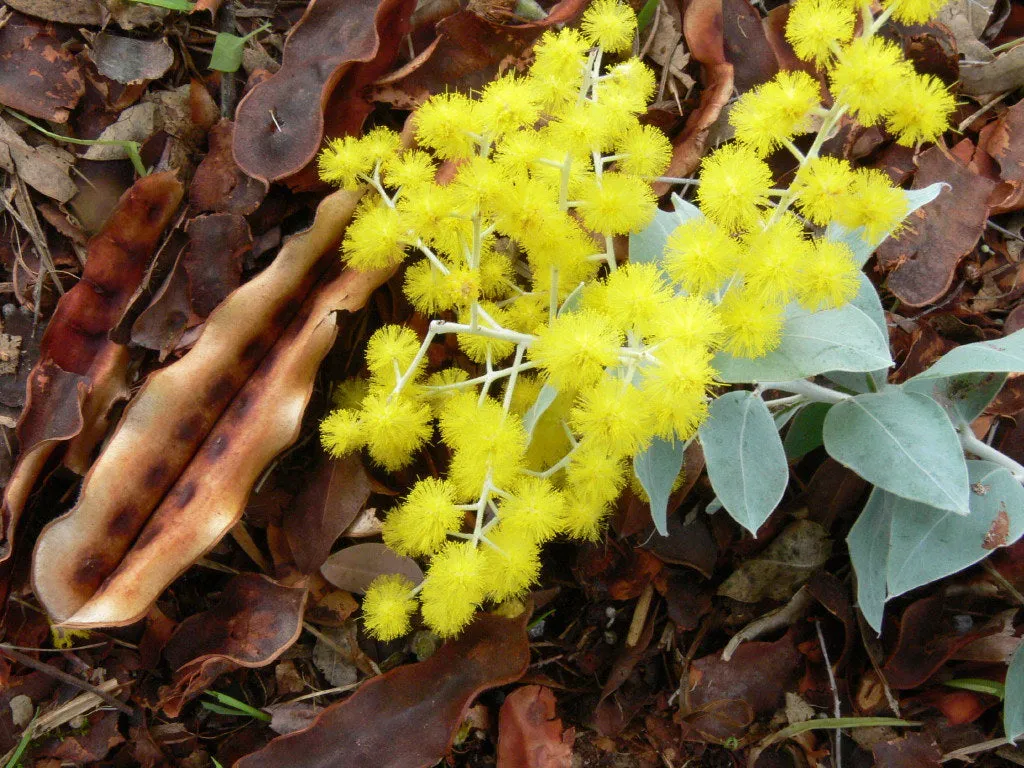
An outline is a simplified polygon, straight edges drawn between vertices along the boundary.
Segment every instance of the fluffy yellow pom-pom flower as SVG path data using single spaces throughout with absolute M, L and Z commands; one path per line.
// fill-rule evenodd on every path
M 831 90 L 838 100 L 847 104 L 860 123 L 866 126 L 873 125 L 890 112 L 895 104 L 905 97 L 903 85 L 917 74 L 897 46 L 878 37 L 856 39 L 842 50 L 830 73 Z
M 414 556 L 428 555 L 438 550 L 445 542 L 449 533 L 458 532 L 462 526 L 464 513 L 456 504 L 456 490 L 453 484 L 445 480 L 427 478 L 417 482 L 401 505 L 389 512 L 383 527 L 384 542 L 398 554 Z
M 381 393 L 371 393 L 364 399 L 361 420 L 369 454 L 376 463 L 392 472 L 410 464 L 414 452 L 422 446 L 431 435 L 431 415 L 428 406 L 402 394 L 391 398 Z
M 643 176 L 657 176 L 664 172 L 670 161 L 673 147 L 663 132 L 652 126 L 647 126 L 634 123 L 617 139 L 616 153 L 625 156 L 617 161 L 617 168 L 623 172 Z
M 358 412 L 350 409 L 337 409 L 328 415 L 320 424 L 320 436 L 323 447 L 334 457 L 341 457 L 364 446 L 366 440 Z
M 612 324 L 604 317 L 593 312 L 575 312 L 560 315 L 555 321 L 540 331 L 528 354 L 546 373 L 551 384 L 560 390 L 570 391 L 593 385 L 603 376 L 605 367 L 616 365 L 621 344 L 621 336 Z
M 566 473 L 566 488 L 568 495 L 577 501 L 591 501 L 598 505 L 603 505 L 614 501 L 619 495 L 626 481 L 625 476 L 626 465 L 621 451 L 595 440 L 582 440 L 571 457 Z M 571 502 L 567 499 L 566 511 L 567 528 L 572 536 L 574 511 Z
M 697 191 L 698 204 L 706 216 L 723 228 L 730 231 L 742 230 L 756 224 L 761 212 L 760 207 L 767 204 L 769 192 L 773 182 L 771 171 L 766 163 L 750 148 L 740 144 L 729 144 L 721 147 L 703 159 L 701 166 L 701 182 Z
M 838 221 L 853 230 L 863 225 L 868 240 L 874 242 L 887 234 L 896 230 L 906 215 L 908 208 L 907 198 L 904 191 L 893 186 L 888 176 L 882 171 L 875 169 L 859 169 L 855 174 L 846 203 L 838 213 Z
M 563 495 L 547 479 L 526 476 L 516 485 L 511 496 L 503 501 L 500 508 L 501 527 L 507 530 L 516 531 L 529 540 L 539 543 L 549 540 L 559 533 L 564 525 L 565 511 L 565 501 Z
M 405 255 L 407 227 L 396 210 L 384 204 L 360 206 L 359 213 L 347 227 L 342 246 L 342 255 L 348 265 L 355 269 L 366 271 L 390 268 L 401 262 Z
M 886 10 L 892 9 L 892 16 L 899 22 L 910 25 L 915 24 L 921 24 L 928 21 L 947 4 L 949 0 L 885 0 L 882 4 Z
M 609 452 L 616 452 L 622 455 L 632 455 L 649 442 L 655 430 L 652 411 L 652 404 L 633 384 L 606 376 L 595 387 L 585 390 L 580 396 L 577 406 L 571 411 L 569 421 L 574 431 L 593 442 L 604 445 Z
M 656 208 L 656 199 L 649 185 L 641 179 L 621 173 L 604 172 L 599 180 L 595 177 L 584 182 L 578 194 L 580 204 L 578 209 L 588 229 L 605 234 L 623 234 L 638 232 L 653 220 Z
M 582 79 L 585 66 L 585 56 L 589 48 L 590 44 L 577 29 L 565 28 L 558 31 L 547 30 L 533 48 L 535 59 L 530 71 L 530 76 L 549 77 L 562 81 L 568 81 L 572 85 Z
M 410 194 L 410 190 L 428 184 L 434 181 L 436 170 L 432 157 L 428 153 L 418 150 L 409 150 L 385 160 L 382 166 L 382 176 L 386 185 L 403 189 L 406 195 Z
M 625 50 L 630 46 L 637 27 L 637 17 L 630 6 L 617 0 L 595 0 L 584 14 L 581 25 L 582 31 L 592 43 L 601 47 L 604 51 L 613 53 Z
M 450 637 L 459 633 L 472 619 L 478 605 L 485 596 L 484 558 L 481 552 L 470 543 L 449 543 L 432 557 L 421 594 L 421 610 L 424 621 L 441 637 Z
M 532 127 L 540 115 L 539 97 L 533 81 L 508 73 L 487 84 L 483 90 L 478 106 L 478 116 L 485 130 L 493 136 L 500 136 L 524 127 Z
M 786 26 L 786 36 L 798 57 L 821 65 L 827 63 L 832 57 L 834 47 L 848 42 L 853 34 L 856 17 L 852 4 L 843 0 L 798 0 L 791 6 Z
M 937 141 L 948 128 L 950 116 L 956 107 L 955 99 L 942 82 L 933 76 L 925 75 L 918 75 L 903 82 L 901 98 L 895 102 L 886 120 L 888 130 L 896 134 L 898 143 L 907 146 L 913 146 L 919 143 Z
M 355 137 L 346 136 L 332 139 L 318 157 L 318 170 L 320 178 L 324 181 L 351 190 L 356 189 L 364 180 L 360 177 L 372 170 L 374 161 L 365 144 Z
M 724 350 L 737 357 L 756 358 L 761 357 L 778 346 L 784 322 L 784 309 L 777 305 L 766 305 L 758 298 L 741 289 L 733 289 L 728 292 L 719 307 L 719 312 L 726 329 L 726 340 Z
M 414 585 L 408 578 L 397 574 L 377 576 L 369 585 L 362 602 L 362 616 L 367 631 L 372 637 L 385 642 L 396 639 L 409 631 L 409 620 L 417 605 L 416 599 L 412 592 Z
M 366 357 L 367 365 L 373 377 L 388 386 L 394 386 L 401 375 L 405 374 L 420 349 L 420 341 L 416 333 L 407 327 L 392 324 L 383 326 L 374 332 L 367 344 Z
M 714 384 L 716 374 L 712 366 L 709 352 L 704 348 L 675 343 L 669 343 L 657 350 L 659 364 L 645 368 L 641 391 L 652 404 L 654 421 L 657 427 L 657 433 L 660 437 L 687 439 L 692 436 L 708 412 L 706 402 L 709 388 Z
M 477 103 L 465 96 L 457 93 L 444 93 L 433 96 L 420 107 L 415 114 L 416 139 L 421 145 L 431 148 L 442 159 L 457 159 L 471 157 L 475 152 L 477 143 L 471 134 L 480 132 L 481 125 Z
M 767 154 L 795 136 L 811 130 L 811 112 L 820 105 L 819 84 L 805 72 L 792 72 L 782 71 L 772 80 L 742 95 L 729 114 L 729 122 L 735 129 L 736 139 L 751 148 L 760 155 Z
M 618 328 L 626 331 L 635 330 L 643 336 L 650 334 L 656 319 L 660 316 L 662 307 L 671 300 L 673 293 L 660 269 L 654 264 L 636 262 L 627 264 L 613 272 L 602 282 L 589 287 L 584 297 L 583 307 L 602 313 Z
M 599 97 L 601 101 L 611 104 L 624 111 L 639 114 L 646 112 L 647 105 L 656 91 L 657 81 L 654 72 L 639 59 L 634 57 L 613 66 L 608 71 L 607 80 L 602 80 Z
M 447 410 L 444 422 L 446 441 L 455 449 L 449 469 L 449 476 L 460 492 L 468 496 L 478 495 L 488 475 L 493 485 L 503 489 L 512 485 L 521 470 L 527 442 L 525 430 L 518 415 L 504 412 L 501 404 L 489 397 L 475 409 L 457 418 L 452 419 Z
M 801 305 L 810 311 L 835 308 L 846 304 L 856 296 L 859 289 L 858 275 L 859 271 L 850 249 L 846 244 L 826 239 L 819 239 L 814 242 L 814 254 L 801 266 L 801 278 L 798 288 L 798 297 Z
M 664 266 L 670 277 L 691 294 L 704 294 L 717 290 L 733 273 L 737 265 L 740 252 L 740 243 L 709 219 L 701 217 L 689 219 L 678 227 L 668 236 Z
M 811 255 L 811 248 L 802 224 L 793 214 L 787 213 L 777 221 L 769 224 L 763 229 L 751 232 L 746 236 L 747 254 L 743 260 L 742 270 L 745 277 L 747 291 L 767 304 L 785 304 L 795 292 L 801 264 Z
M 811 159 L 799 169 L 791 186 L 791 190 L 797 194 L 796 205 L 800 212 L 813 223 L 820 226 L 825 226 L 836 218 L 838 210 L 842 207 L 854 180 L 853 169 L 846 160 L 830 157 L 818 157 Z
M 724 328 L 713 303 L 699 295 L 675 296 L 661 311 L 654 324 L 654 336 L 656 340 L 669 342 L 699 349 L 715 349 L 720 346 L 724 337 Z
M 492 600 L 501 601 L 522 595 L 538 578 L 541 566 L 538 545 L 529 537 L 516 530 L 507 529 L 503 522 L 486 535 L 491 546 L 485 544 L 482 550 L 484 562 L 484 580 L 485 588 Z
M 596 542 L 600 541 L 606 522 L 612 511 L 611 507 L 608 503 L 595 498 L 570 494 L 567 500 L 566 533 L 569 537 L 582 541 Z

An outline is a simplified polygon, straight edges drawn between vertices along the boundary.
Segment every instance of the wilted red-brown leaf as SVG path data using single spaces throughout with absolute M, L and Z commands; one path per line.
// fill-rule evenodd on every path
M 1019 102 L 1008 108 L 996 121 L 985 126 L 979 136 L 978 147 L 994 159 L 999 167 L 999 175 L 1007 190 L 1002 194 L 998 194 L 999 200 L 993 205 L 993 212 L 1000 213 L 1019 209 L 1024 203 L 1024 103 Z
M 126 393 L 127 348 L 109 341 L 108 336 L 140 283 L 161 236 L 180 202 L 184 190 L 172 172 L 164 172 L 140 179 L 119 201 L 102 231 L 90 241 L 85 269 L 80 282 L 62 296 L 40 343 L 40 359 L 29 376 L 25 406 L 17 430 L 22 453 L 5 491 L 0 517 L 0 560 L 8 558 L 15 527 L 44 463 L 58 445 L 74 439 L 79 443 L 70 447 L 71 468 L 82 471 L 94 446 L 107 428 L 106 415 L 113 402 Z
M 287 38 L 280 70 L 251 90 L 238 105 L 233 140 L 234 159 L 245 173 L 259 180 L 277 181 L 299 172 L 313 160 L 324 135 L 324 111 L 335 88 L 346 89 L 345 77 L 352 72 L 357 62 L 369 62 L 379 58 L 390 63 L 405 32 L 414 3 L 410 0 L 314 0 Z M 350 109 L 358 104 L 357 95 L 346 90 Z M 361 125 L 361 119 L 350 128 L 354 133 Z
M 951 657 L 960 649 L 986 634 L 992 633 L 992 629 L 984 629 L 962 633 L 957 631 L 945 610 L 943 594 L 921 599 L 911 604 L 902 614 L 896 647 L 881 670 L 891 688 L 900 690 L 918 687 L 924 683 Z
M 352 697 L 328 707 L 309 729 L 277 738 L 265 748 L 236 762 L 233 768 L 429 768 L 441 760 L 473 700 L 482 691 L 518 680 L 527 668 L 529 653 L 526 625 L 530 614 L 529 608 L 513 620 L 483 613 L 455 640 L 448 642 L 426 661 L 400 667 L 366 682 Z
M 317 468 L 306 478 L 304 487 L 283 521 L 283 528 L 296 565 L 304 574 L 316 571 L 325 561 L 338 537 L 355 518 L 371 494 L 371 484 L 362 462 L 362 458 L 357 451 L 339 459 L 323 458 Z
M 0 29 L 0 104 L 38 118 L 64 123 L 84 92 L 84 82 L 78 64 L 56 35 L 53 25 L 13 12 Z
M 472 89 L 479 89 L 496 75 L 500 67 L 518 59 L 552 24 L 569 22 L 581 13 L 587 0 L 560 0 L 542 21 L 516 25 L 503 25 L 485 18 L 469 10 L 459 10 L 436 23 L 437 38 L 413 60 L 375 83 L 374 97 L 404 110 L 417 106 L 432 94 L 449 90 L 467 92 Z
M 183 259 L 183 267 L 188 278 L 188 291 L 192 312 L 203 319 L 240 284 L 244 257 L 252 248 L 252 238 L 249 226 L 241 215 L 233 213 L 215 213 L 196 217 L 189 222 L 185 230 L 190 242 L 189 249 Z
M 415 584 L 419 584 L 423 579 L 423 574 L 418 564 L 410 558 L 398 555 L 385 545 L 380 543 L 363 543 L 347 547 L 329 556 L 320 568 L 321 574 L 331 583 L 343 590 L 351 592 L 364 593 L 377 576 L 389 574 L 398 574 L 406 577 Z
M 705 520 L 700 515 L 691 521 L 685 522 L 681 514 L 669 515 L 667 520 L 668 536 L 653 535 L 646 546 L 664 562 L 687 566 L 694 569 L 709 579 L 714 569 L 718 554 L 717 546 Z
M 872 747 L 876 768 L 940 768 L 942 755 L 933 738 L 925 734 L 913 733 L 904 737 L 887 742 L 878 743 Z
M 734 66 L 734 86 L 741 93 L 769 80 L 779 71 L 779 65 L 774 51 L 766 35 L 765 24 L 758 10 L 746 0 L 720 0 L 725 60 Z
M 995 186 L 994 182 L 977 174 L 935 146 L 920 154 L 913 189 L 920 189 L 938 181 L 948 184 L 936 200 L 910 215 L 901 233 L 885 241 L 877 251 L 879 266 L 888 273 L 887 286 L 903 303 L 913 307 L 919 307 L 937 301 L 951 286 L 959 263 L 974 247 L 983 230 L 989 214 L 989 196 Z
M 307 593 L 306 587 L 290 587 L 279 584 L 264 576 L 255 574 L 238 574 L 227 583 L 216 606 L 204 612 L 192 615 L 180 624 L 164 649 L 164 656 L 175 672 L 172 684 L 161 691 L 161 708 L 175 716 L 189 699 L 205 690 L 216 677 L 239 667 L 260 667 L 270 663 L 291 646 L 300 634 Z
M 202 320 L 193 313 L 188 290 L 188 278 L 184 268 L 184 261 L 187 254 L 186 246 L 182 246 L 174 263 L 162 284 L 153 295 L 148 306 L 139 314 L 132 326 L 131 333 L 132 342 L 146 348 L 159 351 L 159 358 L 162 362 L 179 342 L 187 328 L 199 324 Z
M 519 687 L 504 700 L 499 715 L 499 731 L 497 751 L 497 768 L 570 768 L 572 761 L 572 744 L 575 736 L 573 728 L 565 729 L 556 714 L 556 699 L 550 688 L 537 685 Z
M 181 360 L 152 374 L 127 408 L 118 428 L 89 472 L 74 510 L 49 524 L 37 540 L 33 571 L 34 587 L 52 617 L 67 619 L 86 603 L 106 577 L 116 568 L 153 512 L 206 440 L 194 478 L 184 480 L 169 508 L 193 513 L 192 528 L 170 529 L 166 533 L 183 536 L 186 546 L 181 550 L 172 549 L 164 563 L 170 571 L 149 571 L 141 583 L 125 584 L 136 599 L 141 597 L 139 585 L 148 582 L 154 598 L 164 584 L 187 566 L 183 552 L 212 546 L 236 515 L 235 504 L 241 505 L 249 487 L 241 477 L 232 477 L 233 489 L 224 487 L 228 459 L 255 472 L 254 463 L 270 457 L 293 438 L 318 361 L 302 356 L 317 353 L 335 332 L 333 308 L 358 306 L 385 275 L 347 275 L 335 294 L 320 294 L 329 303 L 316 320 L 309 320 L 314 308 L 307 305 L 297 323 L 292 323 L 324 264 L 336 264 L 334 250 L 360 194 L 340 191 L 322 200 L 312 227 L 289 240 L 269 267 L 237 290 L 212 313 L 197 344 Z M 246 393 L 239 392 L 261 362 L 265 371 Z M 234 495 L 228 509 L 214 506 L 214 497 L 223 502 L 228 491 Z M 132 603 L 132 614 L 144 615 L 145 604 Z M 115 609 L 111 615 L 127 621 L 132 618 Z M 209 435 L 217 420 L 222 434 Z M 233 416 L 220 418 L 231 403 Z M 219 493 L 210 491 L 213 483 L 221 484 Z M 280 397 L 275 407 L 265 398 Z M 278 354 L 267 355 L 278 341 Z M 281 339 L 290 323 L 295 329 Z M 258 424 L 257 415 L 272 422 Z M 152 544 L 152 536 L 139 542 Z
M 188 191 L 189 207 L 196 212 L 223 212 L 248 215 L 254 212 L 263 200 L 267 192 L 267 183 L 248 176 L 236 165 L 232 152 L 234 125 L 231 121 L 225 119 L 216 124 L 208 134 L 209 148 L 196 170 Z
M 776 642 L 751 642 L 740 645 L 728 662 L 722 660 L 720 653 L 714 653 L 694 661 L 690 668 L 685 721 L 708 739 L 719 741 L 741 736 L 754 717 L 772 712 L 782 703 L 784 690 L 789 690 L 799 671 L 801 658 L 790 632 Z M 750 714 L 746 721 L 740 716 L 744 710 Z

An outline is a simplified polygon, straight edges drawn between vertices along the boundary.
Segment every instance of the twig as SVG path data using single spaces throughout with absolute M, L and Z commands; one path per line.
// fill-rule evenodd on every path
M 1007 738 L 1003 737 L 981 742 L 966 746 L 946 753 L 940 758 L 941 762 L 945 762 L 953 760 L 960 760 L 970 755 L 997 748 L 1004 745 L 1013 744 Z
M 104 702 L 125 714 L 132 716 L 134 712 L 133 708 L 102 689 L 65 672 L 47 663 L 39 661 L 5 644 L 0 644 L 0 651 L 19 663 L 99 697 Z
M 819 621 L 815 620 L 815 626 L 820 647 L 826 667 L 830 687 L 833 697 L 833 716 L 837 719 L 841 718 L 841 704 L 837 688 L 834 672 L 832 668 L 821 626 Z M 835 731 L 835 751 L 833 763 L 836 768 L 842 768 L 841 741 L 842 729 L 838 727 Z
M 654 585 L 649 581 L 645 586 L 637 602 L 625 642 L 627 647 L 635 647 L 639 641 L 641 635 L 646 621 L 654 591 Z

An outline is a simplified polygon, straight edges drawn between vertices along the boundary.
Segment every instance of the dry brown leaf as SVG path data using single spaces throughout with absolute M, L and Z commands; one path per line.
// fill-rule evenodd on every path
M 380 575 L 397 574 L 404 576 L 415 584 L 419 584 L 423 579 L 423 572 L 417 563 L 409 557 L 399 556 L 384 544 L 376 543 L 363 543 L 347 547 L 331 555 L 320 567 L 320 571 L 324 578 L 339 588 L 350 592 L 365 593 L 371 582 Z
M 67 121 L 70 113 L 84 93 L 85 85 L 79 66 L 70 52 L 66 50 L 56 35 L 53 26 L 14 12 L 0 28 L 0 103 L 31 116 L 62 123 Z
M 744 562 L 722 584 L 717 591 L 719 595 L 743 602 L 754 603 L 766 598 L 777 600 L 787 600 L 819 568 L 823 565 L 831 552 L 831 543 L 827 531 L 814 521 L 798 520 L 785 528 L 764 551 Z
M 63 150 L 48 144 L 43 144 L 33 147 L 18 135 L 6 119 L 0 118 L 0 168 L 21 177 L 27 184 L 44 195 L 61 203 L 66 202 L 76 195 L 78 188 L 69 175 L 74 162 L 74 156 Z
M 92 40 L 91 56 L 100 74 L 122 84 L 132 84 L 159 79 L 170 69 L 174 62 L 174 53 L 164 38 L 149 40 L 136 39 L 108 33 L 101 33 Z
M 21 13 L 47 21 L 80 26 L 99 26 L 104 22 L 105 10 L 100 0 L 5 0 L 5 5 Z

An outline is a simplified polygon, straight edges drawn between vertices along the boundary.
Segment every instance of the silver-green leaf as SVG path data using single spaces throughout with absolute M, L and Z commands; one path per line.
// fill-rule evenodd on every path
M 887 570 L 888 596 L 892 598 L 962 570 L 985 558 L 996 548 L 1014 543 L 1024 534 L 1024 489 L 1006 469 L 987 461 L 967 461 L 970 483 L 970 514 L 966 516 L 905 500 L 899 500 L 894 507 Z
M 865 619 L 876 632 L 881 633 L 884 608 L 887 597 L 886 572 L 889 554 L 890 532 L 893 514 L 893 501 L 900 499 L 876 487 L 872 492 L 866 505 L 848 534 L 847 543 L 850 557 L 856 574 L 857 604 Z
M 833 406 L 826 417 L 823 430 L 823 443 L 831 456 L 870 482 L 899 496 L 965 515 L 969 513 L 969 496 L 967 468 L 957 434 L 946 412 L 933 400 L 921 394 L 890 388 L 883 392 L 858 395 Z
M 948 352 L 927 370 L 916 376 L 913 380 L 931 379 L 954 376 L 962 374 L 983 372 L 1002 373 L 1014 373 L 1024 371 L 1024 328 L 1000 339 L 962 345 Z
M 667 504 L 673 485 L 683 466 L 685 445 L 682 441 L 655 438 L 649 447 L 634 457 L 634 473 L 649 497 L 652 519 L 659 534 L 667 537 Z
M 785 453 L 771 414 L 763 400 L 752 392 L 734 391 L 721 396 L 711 403 L 709 416 L 698 430 L 704 452 L 709 478 L 716 494 L 727 511 L 736 521 L 754 535 L 781 500 L 788 482 L 789 473 Z

